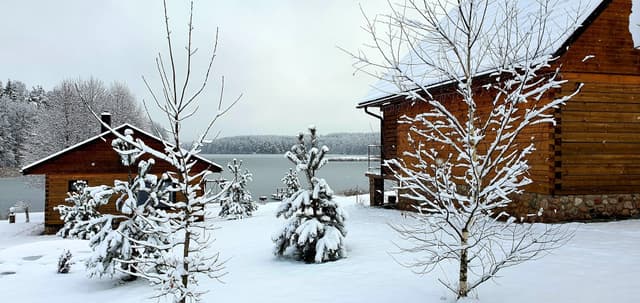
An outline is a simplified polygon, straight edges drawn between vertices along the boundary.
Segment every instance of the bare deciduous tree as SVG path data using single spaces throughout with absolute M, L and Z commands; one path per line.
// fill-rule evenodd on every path
M 216 110 L 199 137 L 191 143 L 189 148 L 183 147 L 188 143 L 181 138 L 183 122 L 191 117 L 198 109 L 198 99 L 206 88 L 217 52 L 218 38 L 216 34 L 211 55 L 203 79 L 196 87 L 192 88 L 193 75 L 192 70 L 196 49 L 192 42 L 193 22 L 193 1 L 191 2 L 187 34 L 187 44 L 185 48 L 186 63 L 183 76 L 179 74 L 171 33 L 166 1 L 163 1 L 168 58 L 164 59 L 160 53 L 156 59 L 157 70 L 161 81 L 160 93 L 155 92 L 149 82 L 142 77 L 155 103 L 168 120 L 167 136 L 163 138 L 164 150 L 156 150 L 146 145 L 142 141 L 133 139 L 110 128 L 120 141 L 129 145 L 129 149 L 135 149 L 171 164 L 176 170 L 164 172 L 173 181 L 169 191 L 179 193 L 176 201 L 162 201 L 168 209 L 166 212 L 157 212 L 158 217 L 149 220 L 168 220 L 171 236 L 169 246 L 173 253 L 151 258 L 140 257 L 130 263 L 135 270 L 128 273 L 146 278 L 158 287 L 157 297 L 168 296 L 176 302 L 201 301 L 201 295 L 206 292 L 198 287 L 198 279 L 203 276 L 218 280 L 224 273 L 224 263 L 219 258 L 219 253 L 211 251 L 213 225 L 208 220 L 201 220 L 205 213 L 205 207 L 218 199 L 225 192 L 226 188 L 215 195 L 207 195 L 202 192 L 206 177 L 212 172 L 207 170 L 198 172 L 193 170 L 196 158 L 213 126 L 240 99 L 241 95 L 228 105 L 224 106 L 224 77 L 221 78 L 221 87 Z M 156 273 L 135 268 L 137 266 L 147 266 L 151 264 L 163 269 Z M 159 245 L 155 243 L 137 242 L 138 245 Z M 98 113 L 91 111 L 95 118 L 99 121 Z M 161 251 L 167 247 L 155 247 Z M 86 105 L 90 105 L 89 101 L 85 100 Z
M 414 261 L 400 262 L 418 273 L 428 273 L 448 260 L 460 265 L 457 284 L 440 281 L 460 298 L 465 297 L 480 284 L 495 277 L 499 270 L 542 256 L 565 243 L 573 234 L 563 226 L 529 224 L 505 212 L 504 207 L 532 181 L 527 176 L 529 165 L 526 158 L 535 151 L 533 140 L 521 138 L 529 126 L 554 122 L 552 112 L 578 92 L 554 98 L 549 92 L 565 83 L 559 76 L 559 66 L 555 65 L 553 55 L 576 24 L 566 3 L 554 8 L 551 0 L 529 1 L 496 0 L 436 1 L 405 0 L 398 4 L 389 4 L 390 12 L 371 19 L 366 17 L 365 30 L 371 35 L 373 56 L 368 56 L 367 52 L 349 53 L 356 59 L 355 68 L 380 80 L 379 88 L 384 94 L 401 96 L 427 104 L 428 110 L 413 117 L 403 116 L 399 122 L 410 124 L 408 138 L 414 149 L 406 151 L 398 158 L 385 163 L 398 181 L 398 187 L 403 196 L 416 202 L 417 211 L 407 223 L 392 226 L 406 242 L 399 245 L 400 252 L 418 254 Z M 451 85 L 455 97 L 445 100 L 430 91 L 429 86 Z M 560 13 L 564 18 L 555 18 Z
M 80 79 L 64 80 L 39 99 L 47 98 L 43 101 L 36 102 L 30 101 L 36 105 L 30 114 L 33 121 L 25 129 L 31 133 L 24 144 L 25 165 L 99 134 L 99 123 L 95 121 L 81 100 L 80 95 L 88 102 L 91 108 L 97 112 L 106 111 L 111 113 L 114 118 L 112 124 L 117 125 L 127 122 L 145 130 L 151 129 L 150 124 L 140 105 L 124 83 L 115 82 L 108 87 L 101 81 L 95 78 L 90 78 L 86 80 Z M 40 98 L 37 96 L 31 96 L 31 100 Z

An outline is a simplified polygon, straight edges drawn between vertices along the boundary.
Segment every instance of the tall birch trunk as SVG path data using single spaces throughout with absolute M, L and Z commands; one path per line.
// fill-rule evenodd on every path
M 469 234 L 467 230 L 463 229 L 461 241 L 461 246 L 464 248 L 461 250 L 460 259 L 459 281 L 458 298 L 467 297 L 468 293 L 468 282 L 467 278 L 468 266 L 468 262 L 467 247 Z

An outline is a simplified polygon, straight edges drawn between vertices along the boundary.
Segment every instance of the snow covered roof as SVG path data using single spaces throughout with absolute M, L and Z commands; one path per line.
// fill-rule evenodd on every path
M 112 132 L 108 130 L 93 137 L 87 139 L 74 145 L 36 161 L 21 168 L 20 170 L 24 175 L 24 172 L 43 163 L 53 159 L 68 152 L 90 143 L 96 140 L 100 140 L 104 136 Z M 128 123 L 125 123 L 112 129 L 117 131 L 126 129 L 130 129 L 137 133 L 142 134 L 160 142 L 162 141 L 160 138 L 132 125 Z M 194 156 L 200 161 L 204 162 L 212 166 L 218 168 L 221 172 L 223 167 L 214 162 L 198 155 Z
M 632 36 L 635 48 L 640 49 L 640 0 L 632 0 L 632 11 L 629 17 L 629 30 Z
M 553 9 L 549 13 L 547 26 L 541 44 L 544 48 L 541 55 L 553 55 L 558 56 L 564 52 L 577 35 L 607 6 L 610 0 L 552 0 Z M 414 52 L 410 52 L 401 59 L 401 67 L 405 72 L 418 81 L 421 86 L 428 88 L 438 87 L 453 82 L 438 69 L 425 65 Z M 369 93 L 358 102 L 358 108 L 375 105 L 379 105 L 397 96 L 403 91 L 408 91 L 418 88 L 412 83 L 413 88 L 408 88 L 401 91 L 393 82 L 381 78 L 371 88 Z M 539 7 L 538 1 L 524 0 L 513 0 L 517 6 L 518 16 L 519 27 L 524 28 L 533 20 L 527 16 L 536 14 Z M 496 65 L 490 56 L 471 55 L 471 59 L 477 61 L 473 64 L 478 66 L 476 76 L 480 76 L 495 71 Z M 502 1 L 490 1 L 487 12 L 487 16 L 499 16 L 504 14 L 504 5 Z M 421 45 L 419 50 L 427 54 L 435 46 L 429 45 Z M 441 55 L 443 60 L 454 57 L 453 53 Z M 449 18 L 457 14 L 455 9 L 448 14 Z M 389 79 L 394 76 L 386 74 L 383 78 Z M 483 22 L 492 22 L 495 20 L 486 20 Z M 492 27 L 485 27 L 492 31 Z

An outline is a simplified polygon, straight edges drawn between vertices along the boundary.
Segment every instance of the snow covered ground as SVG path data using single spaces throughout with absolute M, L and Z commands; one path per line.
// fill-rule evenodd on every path
M 406 220 L 399 211 L 368 208 L 356 203 L 356 198 L 340 198 L 351 217 L 347 223 L 349 257 L 340 261 L 323 264 L 306 264 L 275 258 L 272 253 L 271 235 L 283 222 L 274 216 L 277 203 L 262 205 L 253 218 L 236 221 L 220 221 L 215 246 L 227 260 L 228 275 L 224 277 L 225 284 L 207 280 L 202 281 L 204 287 L 211 291 L 204 298 L 204 302 L 423 302 L 452 302 L 452 296 L 436 281 L 436 277 L 455 277 L 455 272 L 435 272 L 429 275 L 418 276 L 397 264 L 388 254 L 395 250 L 392 241 L 398 238 L 385 223 Z M 640 219 L 617 222 L 578 224 L 575 238 L 564 247 L 545 258 L 503 270 L 501 279 L 479 286 L 480 302 L 640 302 Z M 37 236 L 42 230 L 42 214 L 33 214 L 31 224 L 24 223 L 24 218 L 19 215 L 17 224 L 0 223 L 0 302 L 143 302 L 152 295 L 152 288 L 141 280 L 124 284 L 116 277 L 112 279 L 87 279 L 82 262 L 90 252 L 86 241 L 61 239 L 54 236 Z M 76 263 L 69 274 L 56 274 L 57 260 L 63 249 L 71 249 Z

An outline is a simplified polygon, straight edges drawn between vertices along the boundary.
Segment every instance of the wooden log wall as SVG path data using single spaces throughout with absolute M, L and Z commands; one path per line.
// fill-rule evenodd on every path
M 384 159 L 387 160 L 396 158 L 398 156 L 397 152 L 398 152 L 397 146 L 398 142 L 398 120 L 402 114 L 400 110 L 400 105 L 396 103 L 393 103 L 382 107 L 383 115 L 384 118 L 382 122 L 382 134 L 384 142 L 383 147 Z
M 557 167 L 556 194 L 583 194 L 628 193 L 640 192 L 640 77 L 626 76 L 611 76 L 603 77 L 594 75 L 574 74 L 568 73 L 564 76 L 572 81 L 566 87 L 576 86 L 578 81 L 584 84 L 581 93 L 568 102 L 561 110 L 561 122 L 558 126 L 560 141 Z
M 524 129 L 516 141 L 517 149 L 523 148 L 533 143 L 536 150 L 527 158 L 530 168 L 527 176 L 534 181 L 524 189 L 533 193 L 550 194 L 554 185 L 554 148 L 555 132 L 552 123 L 532 125 Z M 416 140 L 420 137 L 410 132 L 411 125 L 406 123 L 397 124 L 397 155 L 408 163 L 412 163 L 411 159 L 402 155 L 402 151 L 414 151 L 417 146 L 409 141 L 409 134 Z M 437 99 L 446 104 L 447 108 L 458 116 L 461 121 L 466 121 L 464 116 L 468 113 L 467 106 L 455 92 L 433 96 Z M 401 103 L 399 109 L 400 115 L 406 115 L 412 117 L 431 110 L 430 106 L 423 102 L 414 102 L 406 101 Z M 492 101 L 494 96 L 487 93 L 477 94 L 476 100 L 477 106 L 477 113 L 484 121 L 493 108 Z M 455 155 L 454 151 L 437 143 L 429 143 L 422 141 L 427 144 L 425 148 L 435 148 L 445 155 L 451 153 Z M 480 149 L 487 148 L 488 144 L 495 139 L 495 134 L 488 133 L 480 145 Z M 460 175 L 464 173 L 460 170 L 455 170 L 453 174 Z M 547 98 L 541 102 L 546 102 Z
M 53 208 L 62 204 L 70 205 L 64 201 L 68 196 L 68 186 L 70 181 L 82 180 L 86 180 L 90 187 L 101 185 L 114 186 L 114 180 L 128 181 L 128 174 L 124 173 L 116 174 L 85 174 L 77 173 L 75 174 L 54 174 L 46 176 L 45 213 L 45 225 L 46 231 L 53 231 L 47 233 L 55 233 L 64 223 L 60 218 L 59 212 Z M 119 195 L 114 195 L 110 200 L 108 204 L 103 206 L 98 209 L 99 212 L 105 214 L 118 214 L 115 203 Z M 179 192 L 175 198 L 180 201 L 184 201 L 185 197 Z M 157 175 L 162 171 L 152 171 Z M 204 191 L 200 191 L 201 195 Z
M 640 193 L 640 50 L 634 49 L 628 26 L 631 4 L 631 0 L 612 0 L 606 8 L 585 30 L 560 59 L 562 66 L 562 77 L 569 81 L 562 89 L 566 94 L 575 89 L 577 85 L 583 84 L 581 92 L 560 109 L 557 142 L 555 195 L 579 194 Z
M 45 224 L 53 226 L 61 226 L 64 222 L 61 221 L 58 211 L 54 210 L 54 207 L 62 204 L 66 204 L 65 200 L 68 196 L 68 182 L 74 180 L 85 180 L 88 182 L 88 186 L 95 186 L 102 185 L 113 186 L 114 181 L 115 179 L 126 181 L 129 175 L 125 174 L 61 174 L 59 175 L 47 175 L 46 180 L 45 215 Z M 99 213 L 116 213 L 115 202 L 116 198 L 112 197 L 110 203 L 98 209 Z

